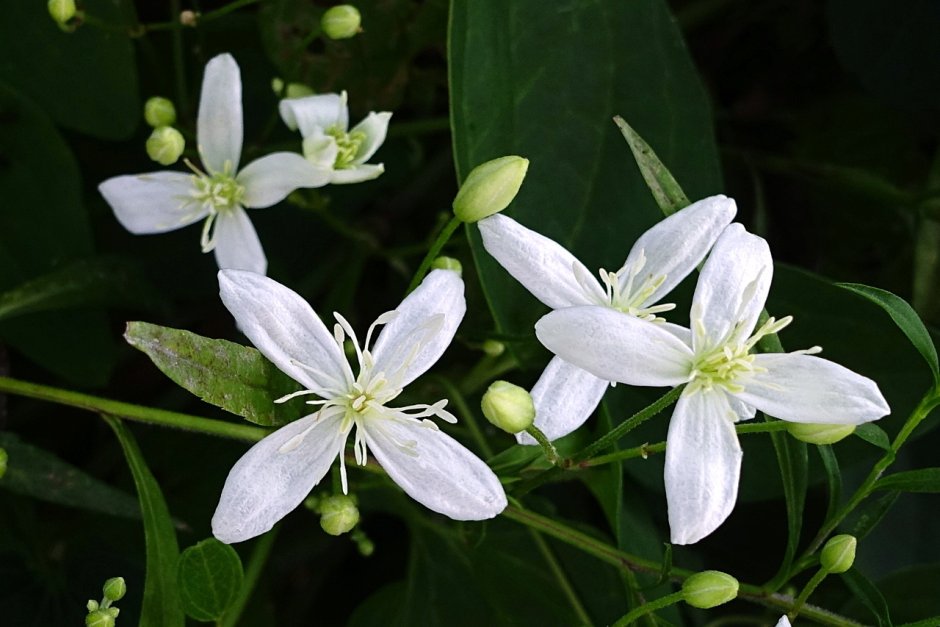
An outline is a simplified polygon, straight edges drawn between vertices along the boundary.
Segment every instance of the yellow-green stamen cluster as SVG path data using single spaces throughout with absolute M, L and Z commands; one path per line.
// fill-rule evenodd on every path
M 343 130 L 337 125 L 326 130 L 326 134 L 334 138 L 338 149 L 334 165 L 334 169 L 344 169 L 354 166 L 353 162 L 359 153 L 362 145 L 366 139 L 366 134 L 362 131 L 352 131 L 348 133 Z
M 655 322 L 664 322 L 657 314 L 673 310 L 676 305 L 670 303 L 648 306 L 644 306 L 666 280 L 666 275 L 655 276 L 651 274 L 639 278 L 647 260 L 642 249 L 636 259 L 616 272 L 609 272 L 602 268 L 599 272 L 600 279 L 606 290 L 605 300 L 601 304 L 642 319 Z M 585 284 L 586 279 L 580 281 Z
M 215 247 L 215 235 L 213 227 L 219 214 L 224 213 L 240 206 L 246 190 L 234 177 L 234 167 L 230 161 L 226 161 L 222 171 L 207 175 L 187 159 L 186 164 L 193 172 L 192 180 L 193 188 L 191 192 L 192 199 L 208 212 L 208 216 L 204 224 L 201 239 L 202 253 L 211 252 Z

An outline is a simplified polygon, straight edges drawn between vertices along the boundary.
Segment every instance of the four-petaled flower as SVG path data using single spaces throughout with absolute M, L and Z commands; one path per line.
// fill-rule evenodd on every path
M 616 272 L 600 271 L 600 284 L 582 263 L 558 243 L 524 227 L 507 216 L 496 214 L 478 222 L 485 248 L 506 270 L 543 303 L 555 309 L 584 305 L 600 305 L 608 308 L 613 315 L 650 320 L 661 320 L 657 314 L 674 309 L 674 304 L 655 304 L 684 279 L 703 259 L 722 231 L 734 217 L 736 208 L 733 200 L 720 195 L 701 200 L 659 222 L 640 237 L 633 246 L 623 266 Z M 595 376 L 561 356 L 552 359 L 531 392 L 536 408 L 535 425 L 552 441 L 580 427 L 596 408 L 612 378 Z M 525 432 L 516 436 L 522 444 L 536 444 L 535 440 Z M 664 328 L 681 328 L 663 323 Z
M 211 58 L 205 69 L 197 121 L 198 147 L 205 173 L 187 161 L 194 174 L 169 171 L 114 177 L 103 182 L 98 188 L 123 226 L 134 234 L 162 233 L 180 228 L 204 219 L 201 243 L 203 252 L 214 251 L 218 267 L 248 270 L 262 274 L 266 272 L 267 261 L 255 230 L 244 209 L 270 207 L 298 188 L 320 187 L 329 182 L 329 170 L 315 168 L 299 154 L 286 152 L 273 153 L 254 161 L 239 171 L 243 132 L 240 71 L 236 61 L 227 53 Z
M 330 182 L 335 184 L 356 183 L 376 178 L 384 172 L 384 164 L 366 164 L 384 142 L 391 116 L 390 112 L 371 112 L 357 125 L 349 130 L 349 118 L 346 91 L 339 94 L 325 94 L 281 100 L 279 108 L 282 119 L 291 130 L 299 130 L 303 139 L 303 152 L 308 161 L 330 173 Z
M 458 520 L 482 520 L 502 512 L 508 501 L 498 479 L 486 464 L 426 418 L 436 416 L 452 423 L 456 419 L 444 409 L 447 401 L 396 407 L 390 405 L 404 387 L 434 365 L 451 341 L 465 312 L 464 285 L 457 272 L 436 269 L 393 311 L 381 315 L 370 328 L 361 345 L 346 319 L 334 313 L 337 322 L 332 335 L 306 302 L 293 291 L 268 278 L 248 272 L 227 270 L 219 273 L 222 300 L 252 343 L 281 370 L 306 388 L 281 400 L 308 394 L 320 397 L 308 403 L 320 407 L 315 413 L 284 426 L 256 444 L 231 468 L 212 522 L 213 534 L 224 543 L 238 542 L 259 535 L 300 504 L 339 456 L 343 487 L 346 491 L 345 444 L 355 426 L 354 451 L 358 464 L 365 464 L 370 451 L 388 475 L 410 496 L 432 510 Z M 345 337 L 354 343 L 359 372 L 354 373 L 343 352 Z M 385 325 L 371 349 L 372 335 L 378 325 Z
M 769 290 L 773 268 L 767 241 L 746 231 L 740 224 L 732 224 L 723 232 L 704 265 L 696 287 L 691 310 L 691 329 L 677 334 L 675 329 L 600 307 L 577 307 L 551 312 L 536 323 L 536 335 L 551 351 L 600 377 L 636 386 L 686 386 L 677 403 L 668 429 L 665 465 L 665 484 L 672 543 L 691 544 L 713 532 L 731 512 L 736 500 L 742 454 L 733 423 L 754 417 L 756 408 L 768 415 L 794 422 L 833 424 L 858 424 L 878 419 L 891 411 L 875 382 L 833 362 L 812 355 L 821 349 L 817 348 L 791 353 L 751 353 L 760 338 L 779 331 L 790 323 L 792 318 L 770 319 L 754 331 Z

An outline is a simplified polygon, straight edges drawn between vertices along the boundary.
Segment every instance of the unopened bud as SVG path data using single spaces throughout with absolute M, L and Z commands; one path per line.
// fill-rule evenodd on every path
M 739 585 L 738 581 L 730 575 L 719 571 L 704 571 L 693 575 L 684 581 L 682 587 L 683 599 L 687 604 L 700 609 L 709 609 L 731 601 L 737 597 Z
M 321 527 L 326 533 L 336 536 L 346 533 L 353 529 L 359 520 L 359 511 L 353 498 L 346 495 L 336 495 L 322 498 L 319 505 L 319 511 L 321 516 L 320 523 Z
M 49 13 L 53 20 L 60 25 L 64 25 L 76 15 L 76 6 L 74 0 L 48 0 L 47 7 Z
M 181 25 L 189 27 L 195 27 L 198 23 L 199 13 L 195 12 L 191 10 L 185 10 L 181 12 L 179 18 Z
M 821 424 L 799 423 L 788 422 L 786 426 L 787 430 L 794 438 L 807 443 L 821 445 L 833 444 L 851 435 L 855 430 L 855 425 L 827 424 Z
M 517 156 L 506 156 L 481 164 L 472 170 L 459 190 L 453 204 L 453 209 L 457 218 L 464 222 L 475 222 L 501 211 L 509 205 L 517 194 L 525 177 L 529 163 L 527 159 Z
M 359 552 L 361 556 L 368 557 L 372 555 L 375 549 L 375 543 L 360 529 L 358 529 L 352 533 L 351 539 L 356 543 Z
M 823 569 L 830 573 L 837 574 L 843 573 L 849 570 L 854 563 L 856 551 L 857 541 L 854 536 L 846 534 L 843 534 L 832 537 L 824 546 L 820 555 L 820 564 Z
M 483 342 L 482 349 L 485 354 L 491 357 L 497 357 L 501 355 L 505 352 L 505 344 L 499 341 L 491 339 L 488 339 Z
M 305 84 L 292 82 L 285 85 L 282 79 L 276 77 L 271 80 L 271 87 L 276 96 L 283 97 L 288 99 L 305 97 L 315 94 L 314 90 Z
M 535 417 L 535 407 L 530 394 L 523 388 L 505 381 L 497 381 L 491 384 L 483 396 L 481 404 L 483 413 L 487 420 L 495 426 L 509 433 L 514 434 L 524 431 L 532 425 Z
M 153 160 L 165 166 L 173 164 L 179 159 L 183 152 L 185 147 L 185 140 L 180 132 L 173 127 L 165 126 L 154 130 L 146 142 L 146 150 L 149 157 Z
M 8 458 L 8 454 L 6 450 L 0 447 L 0 480 L 4 476 L 7 469 Z
M 99 609 L 91 612 L 86 616 L 85 621 L 86 627 L 114 627 L 115 623 L 115 618 L 109 610 L 107 609 Z
M 103 594 L 106 599 L 112 602 L 115 602 L 123 598 L 126 593 L 126 584 L 123 577 L 116 577 L 107 580 L 103 586 Z
M 148 125 L 155 128 L 174 125 L 176 118 L 176 111 L 172 101 L 166 98 L 154 96 L 148 99 L 144 106 L 144 118 Z
M 360 32 L 361 18 L 360 11 L 354 6 L 349 4 L 335 6 L 326 11 L 321 19 L 321 27 L 326 36 L 333 40 L 351 38 Z
M 457 259 L 450 257 L 442 256 L 434 259 L 431 265 L 431 269 L 438 269 L 451 270 L 460 275 L 462 274 L 462 264 Z

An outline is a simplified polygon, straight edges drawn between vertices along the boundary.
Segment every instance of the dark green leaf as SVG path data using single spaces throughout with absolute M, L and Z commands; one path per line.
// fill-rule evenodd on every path
M 615 116 L 614 120 L 628 144 L 633 154 L 644 180 L 662 212 L 668 216 L 689 205 L 690 201 L 683 191 L 681 187 L 653 150 L 621 116 Z
M 908 303 L 899 297 L 887 291 L 859 284 L 837 283 L 838 286 L 853 292 L 875 303 L 885 310 L 925 360 L 933 373 L 935 382 L 940 384 L 940 364 L 935 346 L 926 328 L 918 315 Z
M 897 500 L 901 492 L 897 491 L 890 491 L 876 498 L 865 501 L 853 514 L 851 521 L 843 525 L 847 532 L 860 540 L 869 534 L 885 516 Z
M 940 493 L 940 468 L 923 469 L 896 473 L 883 477 L 876 482 L 874 488 L 878 490 L 896 490 L 901 492 Z
M 798 547 L 802 526 L 807 487 L 808 463 L 808 448 L 805 443 L 797 440 L 784 432 L 772 431 L 770 435 L 777 458 L 787 510 L 787 542 L 781 567 L 774 579 L 775 583 L 782 583 L 782 579 L 778 582 L 777 577 L 783 578 L 788 573 Z
M 140 508 L 136 499 L 131 495 L 116 489 L 88 475 L 79 469 L 63 461 L 52 453 L 23 442 L 13 433 L 0 431 L 0 447 L 4 448 L 8 454 L 6 474 L 0 480 L 0 487 L 10 491 L 53 503 L 95 511 L 111 515 L 132 518 L 140 518 Z
M 937 583 L 940 579 L 940 564 L 936 562 L 903 569 L 878 580 L 878 587 L 891 611 L 892 620 L 896 623 L 911 621 L 918 621 L 915 623 L 908 623 L 903 627 L 937 627 L 940 623 L 940 597 L 937 593 Z
M 884 598 L 878 588 L 854 567 L 840 576 L 856 598 L 864 604 L 876 618 L 879 627 L 892 627 L 889 609 Z
M 213 538 L 208 538 L 186 549 L 180 554 L 177 572 L 177 582 L 183 609 L 187 615 L 197 620 L 207 622 L 220 618 L 234 602 L 243 584 L 244 574 L 240 558 L 233 548 Z
M 857 426 L 853 434 L 859 438 L 875 446 L 884 450 L 890 450 L 891 446 L 890 440 L 887 434 L 878 426 L 872 423 L 866 423 Z
M 179 552 L 176 536 L 171 518 L 160 488 L 146 464 L 134 437 L 124 424 L 116 418 L 105 417 L 106 421 L 115 433 L 121 445 L 137 489 L 143 519 L 147 569 L 139 627 L 181 627 L 184 623 L 184 616 L 177 590 L 176 569 Z
M 209 339 L 190 332 L 139 322 L 129 322 L 125 336 L 129 344 L 147 354 L 158 368 L 176 383 L 208 402 L 260 425 L 273 426 L 284 424 L 300 416 L 306 407 L 301 399 L 278 405 L 272 401 L 301 387 L 280 371 L 255 349 L 223 340 Z
M 823 464 L 824 469 L 826 474 L 828 497 L 825 521 L 829 521 L 830 519 L 837 511 L 841 501 L 842 483 L 841 473 L 837 457 L 831 445 L 821 445 L 816 447 Z

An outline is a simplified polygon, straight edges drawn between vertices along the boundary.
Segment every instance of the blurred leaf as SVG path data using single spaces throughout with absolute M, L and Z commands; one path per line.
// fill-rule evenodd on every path
M 933 620 L 927 620 L 921 627 L 934 627 L 940 623 L 940 597 L 937 593 L 937 583 L 940 579 L 940 564 L 936 563 L 922 565 L 904 569 L 879 580 L 878 587 L 892 613 L 892 620 L 896 623 L 903 621 L 918 621 L 930 616 Z
M 820 445 L 816 447 L 823 464 L 826 475 L 828 499 L 826 513 L 824 521 L 828 522 L 838 509 L 841 501 L 842 487 L 842 482 L 841 473 L 837 457 L 831 445 Z
M 487 463 L 494 472 L 501 475 L 512 475 L 530 464 L 543 455 L 541 448 L 536 446 L 532 446 L 512 445 L 499 453 L 488 459 Z
M 906 301 L 887 291 L 859 284 L 837 283 L 838 286 L 856 293 L 877 304 L 884 309 L 926 361 L 932 372 L 936 383 L 940 385 L 940 364 L 935 346 L 926 328 L 915 311 Z
M 913 272 L 913 289 L 912 304 L 924 319 L 940 324 L 940 290 L 935 289 L 940 282 L 940 221 L 926 217 L 921 217 L 915 229 L 915 246 Z
M 777 576 L 782 578 L 778 583 L 782 584 L 789 570 L 798 548 L 802 525 L 807 488 L 808 462 L 808 448 L 806 443 L 797 440 L 785 432 L 771 431 L 770 435 L 777 458 L 786 505 L 787 517 L 787 541 L 783 560 Z
M 875 490 L 895 490 L 903 492 L 935 493 L 940 492 L 940 468 L 927 468 L 917 470 L 894 473 L 883 477 L 876 482 L 874 486 Z
M 199 621 L 207 622 L 219 619 L 234 602 L 243 584 L 244 574 L 240 558 L 233 548 L 213 538 L 209 538 L 187 548 L 180 554 L 177 572 L 177 582 L 183 609 L 187 615 Z
M 861 439 L 875 446 L 884 450 L 890 450 L 891 446 L 889 437 L 882 429 L 873 423 L 864 423 L 856 427 L 854 434 Z
M 897 500 L 901 492 L 896 491 L 890 491 L 885 494 L 874 498 L 870 498 L 855 510 L 850 519 L 841 525 L 846 532 L 860 540 L 869 534 L 885 516 Z
M 176 569 L 179 553 L 176 536 L 166 503 L 159 486 L 146 464 L 134 437 L 122 422 L 116 418 L 105 416 L 105 420 L 115 433 L 121 445 L 136 486 L 143 518 L 147 571 L 144 587 L 141 615 L 138 623 L 139 627 L 181 627 L 185 621 L 177 590 Z
M 46 3 L 33 0 L 4 0 L 4 16 L 0 23 L 0 79 L 16 87 L 38 103 L 58 124 L 85 133 L 108 139 L 125 139 L 133 133 L 142 114 L 138 93 L 136 66 L 130 38 L 120 31 L 108 31 L 88 25 L 81 26 L 73 33 L 63 33 L 48 14 Z M 129 23 L 130 4 L 112 0 L 85 0 L 80 7 L 96 19 L 120 26 Z
M 841 575 L 843 580 L 856 598 L 864 604 L 876 618 L 879 627 L 891 627 L 892 623 L 888 606 L 878 588 L 859 572 L 857 568 L 853 568 Z
M 10 491 L 53 503 L 95 511 L 110 515 L 139 519 L 141 515 L 137 500 L 132 496 L 90 476 L 50 452 L 23 442 L 15 435 L 9 432 L 0 431 L 0 446 L 8 452 L 7 470 L 0 481 L 0 486 Z
M 227 341 L 206 338 L 193 333 L 141 322 L 129 322 L 125 334 L 128 343 L 148 355 L 156 366 L 174 382 L 206 401 L 259 425 L 274 426 L 285 424 L 305 413 L 312 413 L 301 400 L 278 405 L 273 400 L 300 389 L 299 385 L 281 372 L 256 349 Z
M 690 201 L 672 175 L 652 149 L 622 117 L 616 115 L 614 120 L 628 144 L 644 179 L 659 207 L 664 214 L 668 216 L 689 205 Z

